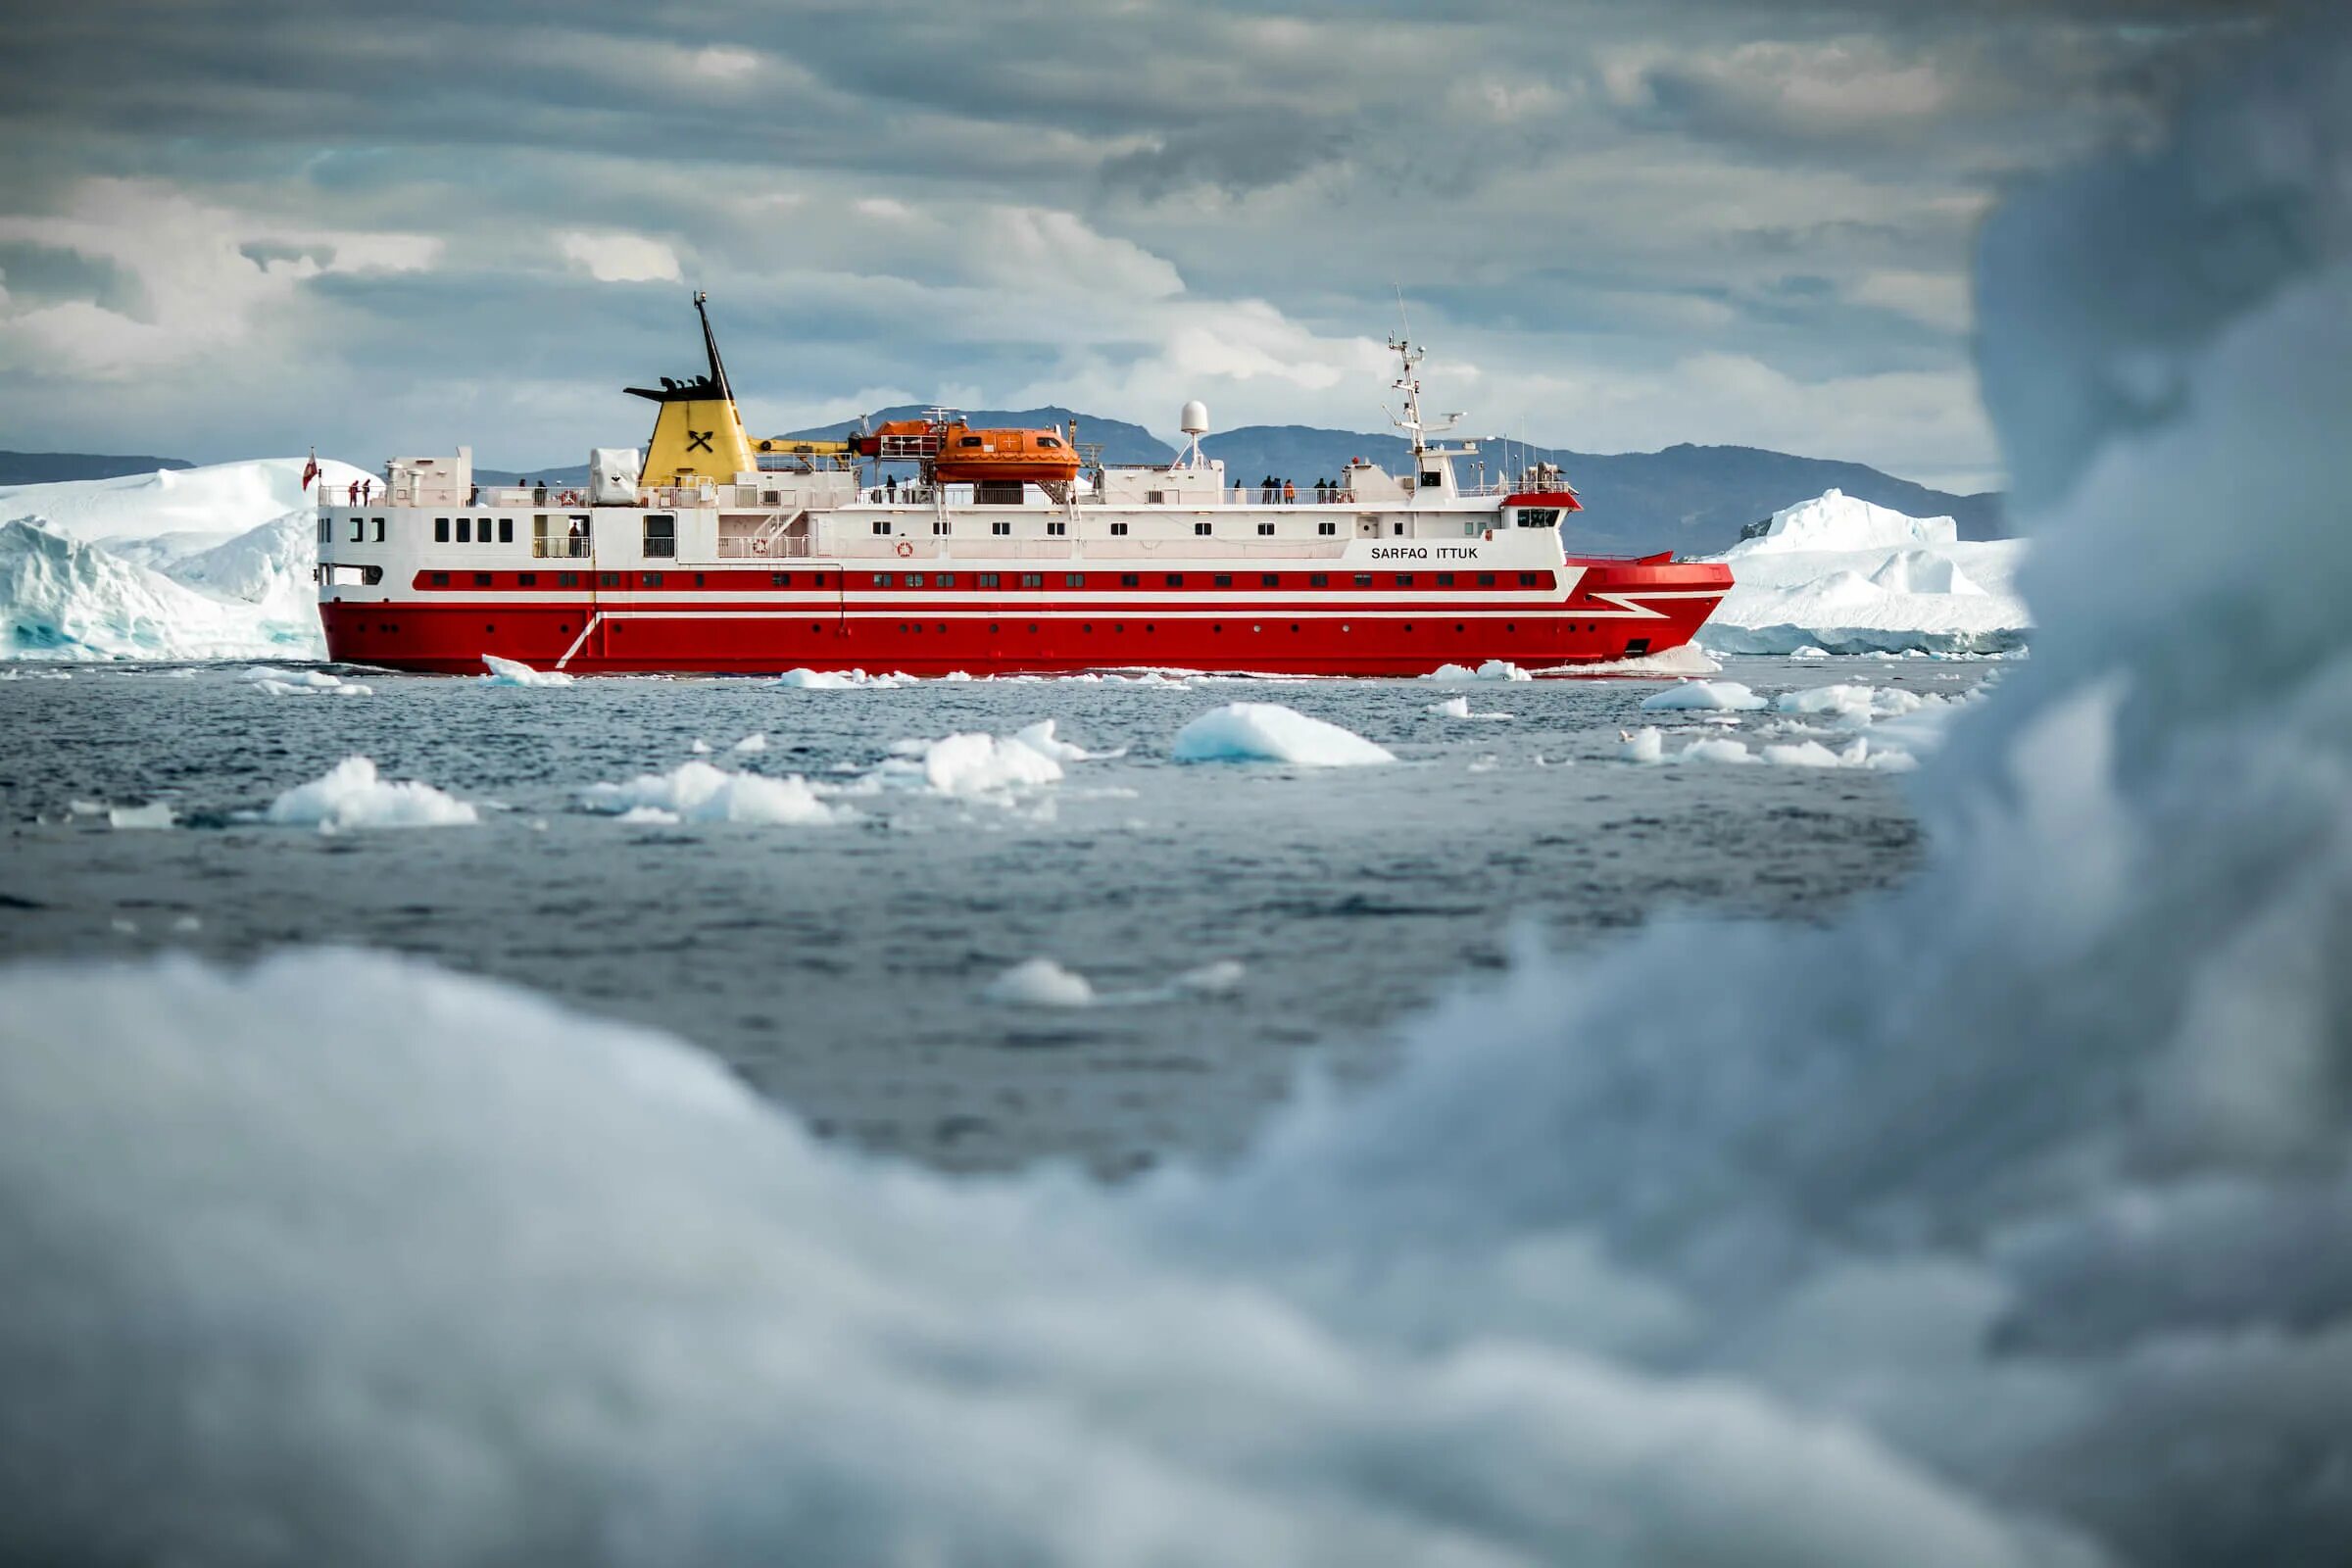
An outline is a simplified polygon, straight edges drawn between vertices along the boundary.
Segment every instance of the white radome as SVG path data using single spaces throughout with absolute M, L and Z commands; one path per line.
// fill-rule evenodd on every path
M 1184 405 L 1180 416 L 1180 432 L 1189 435 L 1200 435 L 1208 432 L 1209 428 L 1205 404 L 1199 400 L 1191 400 Z

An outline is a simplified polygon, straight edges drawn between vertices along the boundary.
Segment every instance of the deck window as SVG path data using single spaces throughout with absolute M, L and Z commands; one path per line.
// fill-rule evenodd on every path
M 1518 510 L 1517 526 L 1524 528 L 1550 528 L 1556 526 L 1562 508 L 1522 508 Z
M 1262 588 L 1279 588 L 1281 580 L 1279 574 L 1273 573 L 1265 573 L 1260 575 L 1259 582 Z
M 662 573 L 656 572 L 641 573 L 640 586 L 649 589 L 662 587 L 663 579 Z
M 451 538 L 451 518 L 444 516 L 435 518 L 434 537 L 436 543 L 448 543 Z
M 571 572 L 559 573 L 558 583 L 559 587 L 567 588 L 574 588 L 578 586 L 579 574 Z
M 1437 574 L 1437 585 L 1441 587 L 1451 587 L 1455 585 L 1455 575 L 1449 572 Z
M 921 588 L 926 584 L 923 574 L 915 573 L 906 574 L 906 585 L 909 588 Z
M 1270 521 L 1262 521 L 1256 524 L 1256 533 L 1261 536 L 1271 536 L 1277 531 L 1274 523 Z
M 1496 585 L 1496 576 L 1493 573 L 1479 573 L 1478 578 L 1478 585 L 1482 587 L 1492 587 Z
M 993 589 L 1000 586 L 1000 575 L 995 573 L 983 573 L 979 575 L 979 584 L 982 588 Z
M 1211 534 L 1213 525 L 1207 521 L 1197 521 L 1194 525 L 1193 529 L 1195 536 L 1207 536 Z
M 514 542 L 514 519 L 510 517 L 501 517 L 498 521 L 498 539 L 501 544 L 510 544 Z
M 643 556 L 648 559 L 673 559 L 676 553 L 675 520 L 674 514 L 649 514 L 644 517 L 643 532 Z
M 471 543 L 471 518 L 460 517 L 456 521 L 456 542 L 463 543 Z
M 1523 587 L 1536 587 L 1548 586 L 1545 580 L 1545 574 L 1531 572 L 1520 572 L 1518 576 L 1519 585 Z
M 938 573 L 936 577 L 936 586 L 942 589 L 949 589 L 956 586 L 956 577 L 954 573 Z
M 1114 536 L 1126 536 L 1129 531 L 1129 524 L 1125 521 L 1112 521 L 1109 526 L 1109 533 Z
M 1354 586 L 1361 588 L 1369 588 L 1373 586 L 1373 575 L 1368 573 L 1359 573 L 1354 575 Z
M 1065 587 L 1072 588 L 1083 588 L 1087 582 L 1084 573 L 1070 573 L 1065 575 L 1064 580 Z
M 949 535 L 952 530 L 952 523 L 946 519 L 934 519 L 931 526 L 934 535 Z
M 373 519 L 374 529 L 374 541 L 379 543 L 386 542 L 386 518 L 380 516 Z
M 354 514 L 351 520 L 352 529 L 351 542 L 365 542 L 366 524 L 366 518 Z
M 537 574 L 530 572 L 517 573 L 517 586 L 527 588 L 537 586 Z
M 893 575 L 888 573 L 878 573 L 871 576 L 871 585 L 876 588 L 886 589 L 893 587 Z
M 1164 578 L 1164 585 L 1170 588 L 1182 588 L 1186 580 L 1182 574 L 1167 574 Z
M 431 576 L 431 585 L 438 587 L 445 587 L 449 585 L 449 574 L 445 572 L 433 572 Z
M 1020 586 L 1024 588 L 1042 588 L 1044 582 L 1043 573 L 1025 573 L 1020 575 Z
M 1324 536 L 1336 536 L 1337 526 L 1335 520 L 1320 520 L 1317 525 L 1318 534 Z
M 1132 588 L 1140 586 L 1140 574 L 1126 573 L 1120 575 L 1120 586 Z
M 1047 532 L 1049 536 L 1065 536 L 1067 532 L 1067 522 L 1063 520 L 1055 520 L 1047 522 Z
M 599 574 L 599 586 L 609 588 L 617 588 L 622 586 L 622 574 L 618 572 L 604 572 Z
M 1309 575 L 1309 587 L 1321 588 L 1329 586 L 1329 575 L 1321 573 L 1317 573 Z
M 1415 578 L 1413 574 L 1396 574 L 1394 580 L 1396 588 L 1412 588 L 1415 584 Z
M 992 520 L 991 527 L 992 536 L 1009 536 L 1012 530 L 1010 521 L 1005 519 Z
M 1227 574 L 1216 574 L 1212 579 L 1213 585 L 1217 587 L 1233 587 L 1235 578 Z
M 493 574 L 486 572 L 475 572 L 473 576 L 473 584 L 477 587 L 493 587 L 494 579 Z
M 879 536 L 891 535 L 893 528 L 892 519 L 882 518 L 872 520 L 871 529 L 872 534 Z

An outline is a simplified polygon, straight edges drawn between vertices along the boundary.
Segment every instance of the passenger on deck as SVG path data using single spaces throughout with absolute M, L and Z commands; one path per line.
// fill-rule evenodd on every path
M 885 487 L 889 503 L 895 505 L 897 500 L 898 482 L 895 474 L 890 474 L 887 479 Z
M 352 481 L 347 487 L 347 504 L 355 506 L 359 504 L 359 486 L 358 481 Z
M 1285 479 L 1282 486 L 1283 494 L 1282 499 L 1285 504 L 1295 504 L 1296 498 L 1296 491 L 1294 483 L 1290 479 Z

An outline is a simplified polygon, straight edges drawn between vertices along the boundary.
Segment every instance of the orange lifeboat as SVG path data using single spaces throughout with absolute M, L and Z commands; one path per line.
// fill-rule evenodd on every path
M 1076 479 L 1081 467 L 1079 457 L 1062 434 L 1055 430 L 975 429 L 956 420 L 940 431 L 934 471 L 938 482 L 1015 483 L 1062 482 Z

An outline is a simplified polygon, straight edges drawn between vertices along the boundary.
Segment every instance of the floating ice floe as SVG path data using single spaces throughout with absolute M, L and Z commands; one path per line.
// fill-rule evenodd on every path
M 1056 720 L 1049 718 L 1032 723 L 1015 732 L 1011 739 L 1057 762 L 1114 760 L 1126 756 L 1125 747 L 1102 753 L 1091 752 L 1058 738 L 1056 734 Z
M 1707 675 L 1720 672 L 1723 666 L 1699 644 L 1690 643 L 1652 655 L 1577 665 L 1551 672 L 1556 675 L 1570 677 L 1596 676 L 1683 676 Z
M 1493 658 L 1475 668 L 1457 663 L 1443 663 L 1438 669 L 1419 678 L 1440 683 L 1464 683 L 1476 681 L 1528 681 L 1534 678 L 1531 673 L 1510 662 Z
M 1692 710 L 1752 711 L 1765 710 L 1767 701 L 1742 683 L 1726 681 L 1689 680 L 1647 697 L 1640 705 L 1644 711 Z
M 529 688 L 548 688 L 568 686 L 574 683 L 574 677 L 562 671 L 537 669 L 523 662 L 484 653 L 481 657 L 487 672 L 479 678 L 486 684 Z
M 1857 737 L 1835 750 L 1815 740 L 1768 743 L 1753 751 L 1740 740 L 1727 736 L 1711 736 L 1693 740 L 1679 750 L 1668 752 L 1662 732 L 1652 725 L 1627 736 L 1620 754 L 1626 761 L 1647 764 L 1675 763 L 1766 764 L 1796 767 L 1839 767 L 1905 772 L 1919 765 L 1912 750 Z
M 338 763 L 322 777 L 281 793 L 261 815 L 270 823 L 316 826 L 328 832 L 362 828 L 423 827 L 472 824 L 478 821 L 477 808 L 423 782 L 383 780 L 374 761 L 364 756 L 353 756 Z
M 1427 713 L 1438 716 L 1470 720 L 1506 721 L 1513 719 L 1511 713 L 1496 711 L 1473 711 L 1468 696 L 1456 696 L 1424 708 Z
M 745 736 L 733 744 L 730 750 L 736 755 L 750 755 L 762 753 L 767 750 L 768 741 L 764 732 L 756 732 Z
M 987 797 L 1058 782 L 1065 775 L 1058 760 L 1017 738 L 971 731 L 934 739 L 915 739 L 894 743 L 892 754 L 868 777 L 884 787 L 918 789 L 945 796 L 970 798 Z
M 1246 702 L 1227 705 L 1192 719 L 1175 736 L 1170 755 L 1179 762 L 1266 761 L 1317 767 L 1379 764 L 1396 760 L 1388 750 L 1339 725 L 1305 715 L 1284 705 Z
M 325 670 L 291 671 L 267 665 L 257 665 L 246 669 L 241 678 L 259 690 L 273 696 L 310 696 L 314 695 L 364 696 L 372 695 L 372 688 L 363 683 L 351 681 Z
M 1147 1005 L 1178 1001 L 1229 996 L 1240 988 L 1248 971 L 1236 960 L 1218 960 L 1181 973 L 1162 985 L 1134 991 L 1099 992 L 1088 978 L 1049 957 L 1039 956 L 1012 966 L 992 979 L 982 990 L 983 1000 L 1013 1005 L 1073 1008 L 1101 1005 Z
M 816 690 L 865 689 L 886 689 L 911 684 L 913 678 L 901 674 L 870 674 L 860 668 L 844 671 L 821 671 L 804 667 L 788 671 L 777 678 L 775 684 L 790 688 Z
M 145 805 L 133 807 L 117 806 L 109 807 L 105 813 L 110 827 L 119 830 L 144 830 L 169 829 L 178 820 L 175 810 L 168 803 L 152 802 Z
M 689 760 L 666 774 L 644 774 L 622 782 L 599 782 L 577 792 L 582 808 L 638 822 L 668 821 L 771 825 L 825 825 L 849 820 L 857 814 L 848 807 L 826 802 L 800 774 L 775 777 L 723 770 L 701 760 Z

